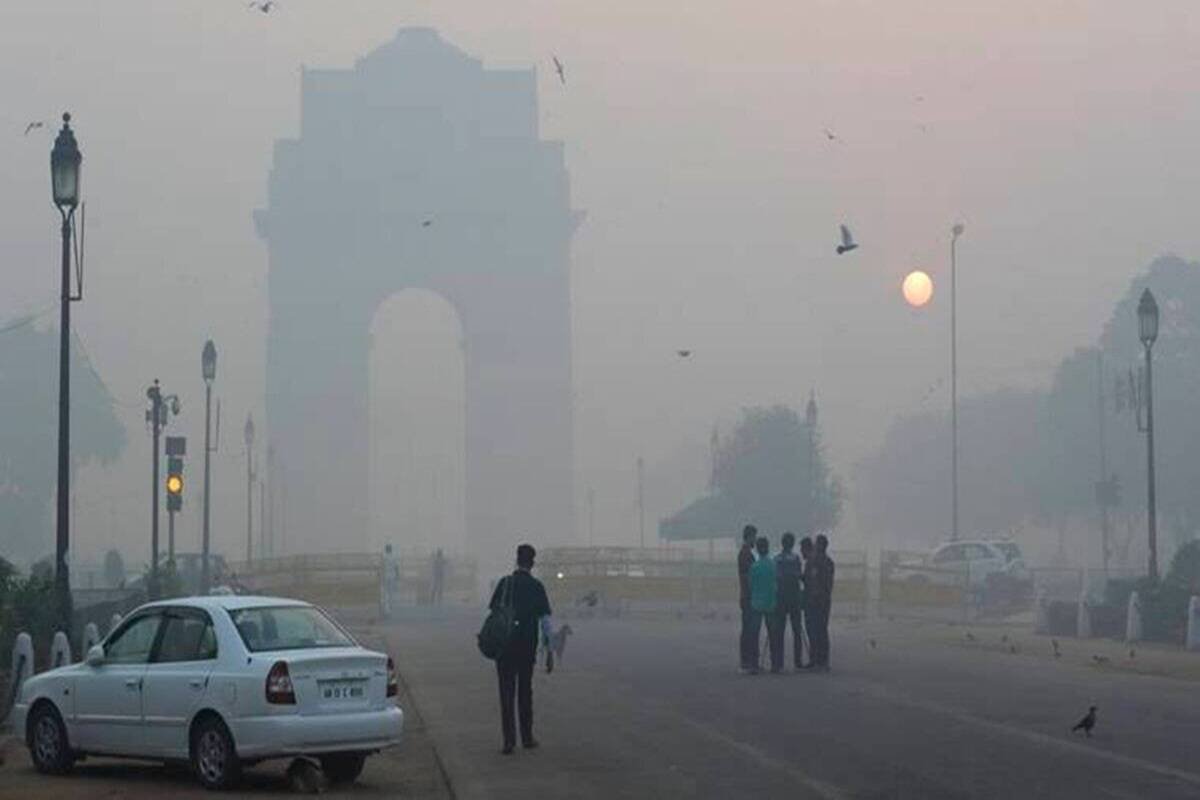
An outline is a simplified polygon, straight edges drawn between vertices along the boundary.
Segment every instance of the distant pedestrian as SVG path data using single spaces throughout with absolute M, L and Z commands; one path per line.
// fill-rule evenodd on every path
M 815 670 L 824 672 L 830 669 L 830 645 L 828 629 L 832 600 L 835 566 L 828 554 L 828 539 L 823 533 L 816 537 L 813 556 L 805 561 L 805 624 L 809 636 L 811 652 L 809 666 Z
M 776 668 L 776 663 L 782 664 L 782 654 L 776 651 L 775 618 L 777 599 L 777 568 L 773 559 L 769 558 L 769 543 L 767 537 L 759 536 L 755 543 L 757 558 L 750 570 L 751 596 L 751 626 L 753 634 L 754 662 L 751 673 L 759 672 L 758 653 L 761 630 L 765 622 L 768 642 L 771 650 L 772 673 L 780 671 L 781 667 Z
M 445 556 L 442 549 L 438 548 L 433 557 L 431 565 L 431 600 L 434 605 L 441 605 L 443 599 L 445 579 L 448 567 L 448 561 Z
M 772 671 L 781 671 L 783 666 L 787 626 L 790 621 L 793 637 L 793 663 L 796 670 L 801 669 L 803 663 L 804 635 L 801 608 L 801 582 L 803 574 L 803 563 L 801 557 L 794 552 L 795 538 L 794 533 L 786 532 L 781 539 L 781 552 L 775 556 L 777 580 L 777 599 L 774 629 L 776 641 L 771 649 L 773 658 Z
M 550 641 L 550 607 L 544 585 L 531 574 L 536 554 L 534 547 L 524 543 L 517 548 L 516 570 L 497 582 L 488 609 L 495 610 L 510 604 L 515 622 L 508 645 L 496 662 L 499 686 L 504 756 L 513 753 L 516 737 L 516 724 L 514 712 L 514 695 L 520 720 L 521 743 L 528 750 L 539 746 L 533 734 L 532 678 L 536 661 L 539 626 L 544 644 Z
M 743 529 L 742 544 L 737 557 L 737 569 L 739 584 L 739 599 L 741 614 L 741 624 L 739 644 L 740 656 L 740 669 L 744 674 L 757 667 L 758 654 L 756 642 L 756 631 L 751 631 L 752 612 L 750 598 L 750 569 L 755 560 L 754 549 L 757 532 L 756 526 L 747 524 Z

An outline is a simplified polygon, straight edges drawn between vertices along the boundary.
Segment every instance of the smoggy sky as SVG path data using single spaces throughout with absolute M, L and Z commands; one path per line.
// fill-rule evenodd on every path
M 72 110 L 82 148 L 88 213 L 86 297 L 73 311 L 81 335 L 130 432 L 128 452 L 112 470 L 86 470 L 80 482 L 80 553 L 114 543 L 144 547 L 149 446 L 142 424 L 144 388 L 154 376 L 187 398 L 176 432 L 201 437 L 199 353 L 206 336 L 219 343 L 224 443 L 218 458 L 218 545 L 233 550 L 243 513 L 240 430 L 248 408 L 261 418 L 266 257 L 250 213 L 262 204 L 273 142 L 297 133 L 300 65 L 344 68 L 407 25 L 429 26 L 490 67 L 538 67 L 543 136 L 565 141 L 575 206 L 588 212 L 573 252 L 578 489 L 595 488 L 598 526 L 620 539 L 633 529 L 633 460 L 646 456 L 649 519 L 671 512 L 704 486 L 708 431 L 715 419 L 728 427 L 741 405 L 802 401 L 815 385 L 832 454 L 843 471 L 871 452 L 892 417 L 913 410 L 948 367 L 948 228 L 961 218 L 959 290 L 961 387 L 964 392 L 1044 383 L 1058 358 L 1093 337 L 1133 274 L 1159 253 L 1200 254 L 1194 202 L 1200 184 L 1199 11 L 1191 0 L 1148 3 L 952 0 L 868 2 L 473 2 L 288 0 L 267 16 L 236 0 L 77 0 L 66 4 L 9 0 L 0 4 L 0 261 L 5 266 L 0 316 L 46 308 L 57 297 L 57 215 L 49 203 L 48 156 L 56 114 Z M 914 312 L 900 301 L 899 281 L 913 266 L 928 270 L 936 283 L 932 305 Z M 840 221 L 850 224 L 863 246 L 840 259 L 832 253 Z M 567 65 L 565 88 L 549 68 L 552 52 Z M 24 124 L 37 118 L 48 126 L 23 138 Z M 687 362 L 672 355 L 680 346 L 695 350 Z M 944 389 L 924 403 L 946 406 Z

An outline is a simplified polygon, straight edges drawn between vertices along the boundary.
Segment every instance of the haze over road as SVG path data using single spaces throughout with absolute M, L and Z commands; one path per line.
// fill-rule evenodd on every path
M 474 655 L 475 614 L 405 620 L 385 631 L 460 797 L 605 797 L 1019 798 L 1193 798 L 1200 795 L 1200 771 L 1195 771 L 1192 745 L 1200 734 L 1200 703 L 1193 683 L 1149 676 L 1116 674 L 1042 657 L 930 643 L 930 634 L 899 623 L 834 624 L 834 674 L 742 677 L 735 672 L 735 622 L 570 620 L 576 632 L 560 670 L 534 678 L 540 751 L 502 760 L 492 665 Z M 1089 704 L 1100 706 L 1100 723 L 1092 740 L 1067 731 Z

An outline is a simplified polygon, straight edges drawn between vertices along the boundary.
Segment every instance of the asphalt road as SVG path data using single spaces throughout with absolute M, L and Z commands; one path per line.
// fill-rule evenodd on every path
M 481 615 L 446 612 L 438 617 L 413 615 L 378 631 L 388 638 L 459 797 L 612 797 L 1015 798 L 1200 798 L 1200 769 L 1194 754 L 1200 738 L 1200 683 L 1122 673 L 1042 654 L 1046 641 L 1019 641 L 1016 655 L 1008 647 L 949 644 L 905 623 L 834 624 L 833 674 L 739 676 L 735 669 L 735 630 L 732 622 L 570 619 L 575 632 L 561 668 L 535 680 L 535 699 L 540 750 L 501 757 L 494 670 L 472 646 Z M 1091 740 L 1067 730 L 1091 703 L 1100 707 L 1100 722 Z

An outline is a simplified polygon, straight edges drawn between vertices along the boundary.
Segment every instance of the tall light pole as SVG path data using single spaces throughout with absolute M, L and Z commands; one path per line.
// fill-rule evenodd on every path
M 1144 349 L 1145 369 L 1145 394 L 1146 422 L 1144 431 L 1147 439 L 1147 515 L 1148 537 L 1148 574 L 1151 579 L 1158 579 L 1156 520 L 1156 502 L 1153 405 L 1152 392 L 1152 364 L 1151 351 L 1158 334 L 1159 318 L 1159 308 L 1151 292 L 1147 287 L 1141 296 L 1137 309 L 1139 328 L 1139 337 Z
M 255 429 L 252 416 L 248 414 L 244 429 L 244 440 L 246 448 L 247 480 L 247 503 L 246 508 L 247 516 L 246 563 L 251 562 L 253 553 L 252 540 L 252 516 L 254 475 L 253 470 L 253 446 L 255 435 Z
M 645 521 L 644 498 L 644 457 L 638 456 L 636 462 L 637 486 L 637 501 L 639 520 L 639 547 L 645 548 Z
M 211 339 L 206 341 L 202 353 L 202 375 L 206 388 L 205 425 L 204 491 L 200 595 L 207 595 L 210 588 L 210 511 L 211 489 L 211 411 L 212 385 L 216 376 L 217 355 L 215 346 Z
M 815 398 L 815 390 L 810 390 L 810 395 L 806 408 L 805 419 L 808 438 L 808 465 L 809 487 L 807 531 L 809 535 L 815 534 L 815 516 L 816 478 L 815 472 L 816 460 L 816 450 L 815 433 L 818 420 L 818 410 Z
M 956 299 L 956 244 L 966 227 L 961 223 L 956 223 L 952 228 L 952 236 L 950 246 L 951 274 L 951 394 L 952 474 L 951 479 L 952 487 L 952 513 L 951 540 L 956 542 L 959 538 L 958 450 L 957 365 L 957 322 Z
M 56 519 L 55 593 L 57 599 L 60 629 L 69 632 L 72 610 L 68 560 L 70 546 L 69 513 L 70 404 L 69 395 L 70 331 L 70 303 L 82 299 L 72 291 L 70 271 L 71 239 L 74 213 L 79 201 L 81 156 L 74 134 L 69 125 L 71 115 L 64 113 L 62 127 L 56 138 L 50 157 L 53 201 L 59 210 L 61 218 L 61 265 L 58 444 Z

